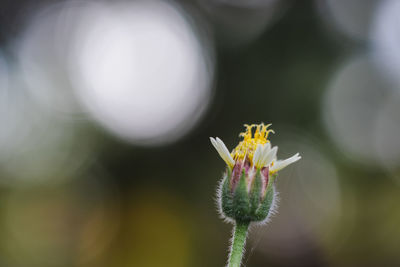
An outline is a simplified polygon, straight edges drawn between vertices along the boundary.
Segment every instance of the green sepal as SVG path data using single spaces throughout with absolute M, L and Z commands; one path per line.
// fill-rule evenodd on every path
M 269 177 L 268 181 L 267 190 L 267 192 L 269 188 L 270 189 L 273 185 L 275 181 L 275 178 L 276 180 L 278 174 L 276 173 L 274 174 L 273 174 Z
M 262 181 L 261 174 L 260 170 L 257 170 L 257 172 L 253 180 L 250 191 L 250 211 L 251 215 L 255 215 L 258 208 L 260 204 L 262 187 Z
M 230 186 L 231 182 L 232 171 L 228 168 L 227 169 L 224 179 L 222 183 L 223 183 L 221 190 L 222 190 L 221 195 L 221 206 L 222 210 L 225 215 L 225 216 L 233 218 L 234 217 L 233 206 L 233 197 Z
M 235 190 L 233 198 L 234 216 L 235 219 L 239 221 L 245 222 L 250 220 L 249 211 L 250 213 L 249 196 L 247 191 L 245 170 L 243 169 L 239 182 Z
M 271 183 L 271 185 L 268 185 L 267 190 L 265 196 L 261 202 L 261 203 L 257 211 L 256 210 L 255 219 L 258 221 L 262 221 L 266 219 L 270 211 L 274 196 L 274 188 Z

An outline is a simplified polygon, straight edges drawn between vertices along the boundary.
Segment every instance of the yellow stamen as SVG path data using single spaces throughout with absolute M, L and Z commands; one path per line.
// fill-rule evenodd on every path
M 254 153 L 256 149 L 259 144 L 263 145 L 269 142 L 268 137 L 269 133 L 274 133 L 274 130 L 268 130 L 268 127 L 272 124 L 265 125 L 263 123 L 256 125 L 257 124 L 246 125 L 248 124 L 243 125 L 246 127 L 246 131 L 239 134 L 240 137 L 243 137 L 243 139 L 236 147 L 231 154 L 235 161 L 240 160 L 244 160 L 246 157 L 250 162 L 252 164 Z M 253 136 L 252 129 L 256 128 Z

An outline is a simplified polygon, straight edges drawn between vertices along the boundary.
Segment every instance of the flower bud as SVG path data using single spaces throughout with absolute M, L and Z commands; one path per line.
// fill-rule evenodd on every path
M 274 182 L 276 175 L 269 177 L 268 169 L 260 170 L 246 170 L 246 168 L 236 164 L 232 172 L 228 168 L 221 182 L 219 196 L 219 201 L 220 211 L 223 217 L 229 220 L 232 220 L 246 222 L 261 222 L 266 221 L 273 208 L 276 201 Z
M 209 138 L 221 157 L 227 163 L 227 168 L 219 187 L 217 199 L 221 215 L 226 219 L 230 221 L 251 222 L 264 222 L 268 220 L 270 214 L 274 211 L 274 207 L 277 201 L 276 192 L 274 183 L 277 176 L 277 172 L 285 167 L 301 158 L 298 153 L 291 157 L 285 160 L 277 160 L 276 157 L 278 147 L 272 147 L 268 138 L 269 133 L 274 132 L 268 129 L 269 125 L 260 124 L 258 125 L 245 125 L 246 131 L 239 135 L 244 138 L 231 153 L 230 153 L 220 138 Z M 251 130 L 255 128 L 254 134 Z

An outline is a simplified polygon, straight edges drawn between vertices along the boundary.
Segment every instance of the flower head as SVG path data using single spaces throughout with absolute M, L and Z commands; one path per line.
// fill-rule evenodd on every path
M 276 156 L 278 150 L 278 146 L 272 147 L 268 138 L 269 134 L 275 132 L 269 128 L 271 124 L 265 125 L 262 123 L 249 125 L 245 124 L 246 130 L 238 135 L 243 138 L 230 154 L 229 151 L 221 139 L 210 137 L 211 142 L 221 157 L 227 165 L 227 170 L 221 184 L 221 189 L 219 193 L 219 201 L 222 215 L 227 218 L 244 221 L 262 221 L 266 219 L 274 203 L 275 195 L 274 182 L 278 171 L 295 162 L 301 158 L 298 153 L 287 159 L 283 160 L 277 160 Z
M 291 164 L 301 159 L 298 153 L 287 159 L 283 160 L 277 160 L 276 155 L 277 155 L 278 147 L 271 147 L 271 143 L 268 139 L 269 134 L 275 132 L 271 129 L 268 129 L 271 124 L 266 125 L 262 124 L 243 125 L 246 127 L 246 131 L 239 134 L 243 139 L 233 150 L 231 154 L 222 140 L 217 137 L 216 138 L 210 137 L 211 142 L 221 157 L 226 163 L 231 170 L 236 166 L 241 165 L 246 166 L 247 169 L 260 169 L 269 168 L 269 174 L 273 174 Z

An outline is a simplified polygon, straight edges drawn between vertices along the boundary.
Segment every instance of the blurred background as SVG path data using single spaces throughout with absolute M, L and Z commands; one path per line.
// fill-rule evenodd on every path
M 278 156 L 282 159 L 300 151 L 302 160 L 280 172 L 278 183 L 281 198 L 279 212 L 268 226 L 253 228 L 247 246 L 245 266 L 400 266 L 400 16 L 400 0 L 327 0 L 305 1 L 283 0 L 203 0 L 183 1 L 150 0 L 144 1 L 2 0 L 0 7 L 0 266 L 9 267 L 139 267 L 224 266 L 232 227 L 218 218 L 215 207 L 215 190 L 225 166 L 207 138 L 216 135 L 224 140 L 229 149 L 234 149 L 244 123 L 273 123 L 272 143 L 279 146 Z

